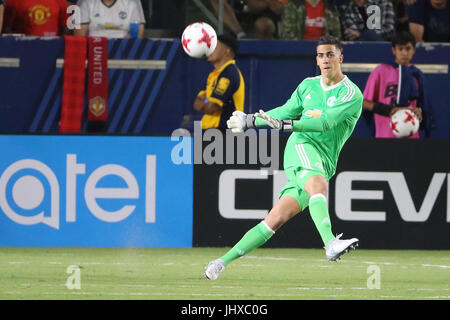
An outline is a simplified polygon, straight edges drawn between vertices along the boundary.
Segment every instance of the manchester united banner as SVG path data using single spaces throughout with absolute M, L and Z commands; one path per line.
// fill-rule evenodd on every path
M 89 37 L 88 40 L 88 115 L 88 121 L 106 121 L 107 119 L 108 80 L 108 43 L 106 38 L 96 37 Z

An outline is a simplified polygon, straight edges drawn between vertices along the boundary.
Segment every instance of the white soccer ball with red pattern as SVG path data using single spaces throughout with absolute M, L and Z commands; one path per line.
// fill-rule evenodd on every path
M 215 49 L 217 45 L 217 35 L 213 27 L 206 23 L 202 22 L 196 22 L 186 27 L 182 35 L 181 42 L 184 50 L 190 57 L 197 58 L 202 58 L 211 54 Z
M 390 119 L 390 124 L 393 134 L 397 137 L 409 137 L 415 134 L 419 129 L 419 120 L 412 110 L 404 109 L 400 109 L 393 114 Z

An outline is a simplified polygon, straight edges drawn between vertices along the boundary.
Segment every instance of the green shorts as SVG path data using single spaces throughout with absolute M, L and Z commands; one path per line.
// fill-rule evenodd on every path
M 309 178 L 315 175 L 319 175 L 328 180 L 322 164 L 323 163 L 321 157 L 313 147 L 307 144 L 298 144 L 290 146 L 285 151 L 285 165 L 287 161 L 290 166 L 284 169 L 286 175 L 288 179 L 288 183 L 284 187 L 280 193 L 280 198 L 284 195 L 288 195 L 294 197 L 299 203 L 301 210 L 304 210 L 309 204 L 309 194 L 304 189 L 305 184 Z

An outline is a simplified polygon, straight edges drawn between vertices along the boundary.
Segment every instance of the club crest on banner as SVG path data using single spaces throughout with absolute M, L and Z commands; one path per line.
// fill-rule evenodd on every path
M 104 99 L 98 96 L 95 97 L 89 100 L 89 106 L 88 106 L 91 113 L 98 117 L 102 115 L 105 112 L 106 108 L 106 104 Z

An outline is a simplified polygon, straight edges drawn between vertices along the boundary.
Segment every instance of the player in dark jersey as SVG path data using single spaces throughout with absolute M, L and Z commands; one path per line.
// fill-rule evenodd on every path
M 209 75 L 207 80 L 206 89 L 199 92 L 194 102 L 194 109 L 203 113 L 202 122 L 202 129 L 218 128 L 225 130 L 227 127 L 226 122 L 230 117 L 234 111 L 243 111 L 244 107 L 245 91 L 245 85 L 243 77 L 234 59 L 237 49 L 237 43 L 236 39 L 222 34 L 218 39 L 217 47 L 211 55 L 207 57 L 208 61 L 214 66 L 214 69 Z

